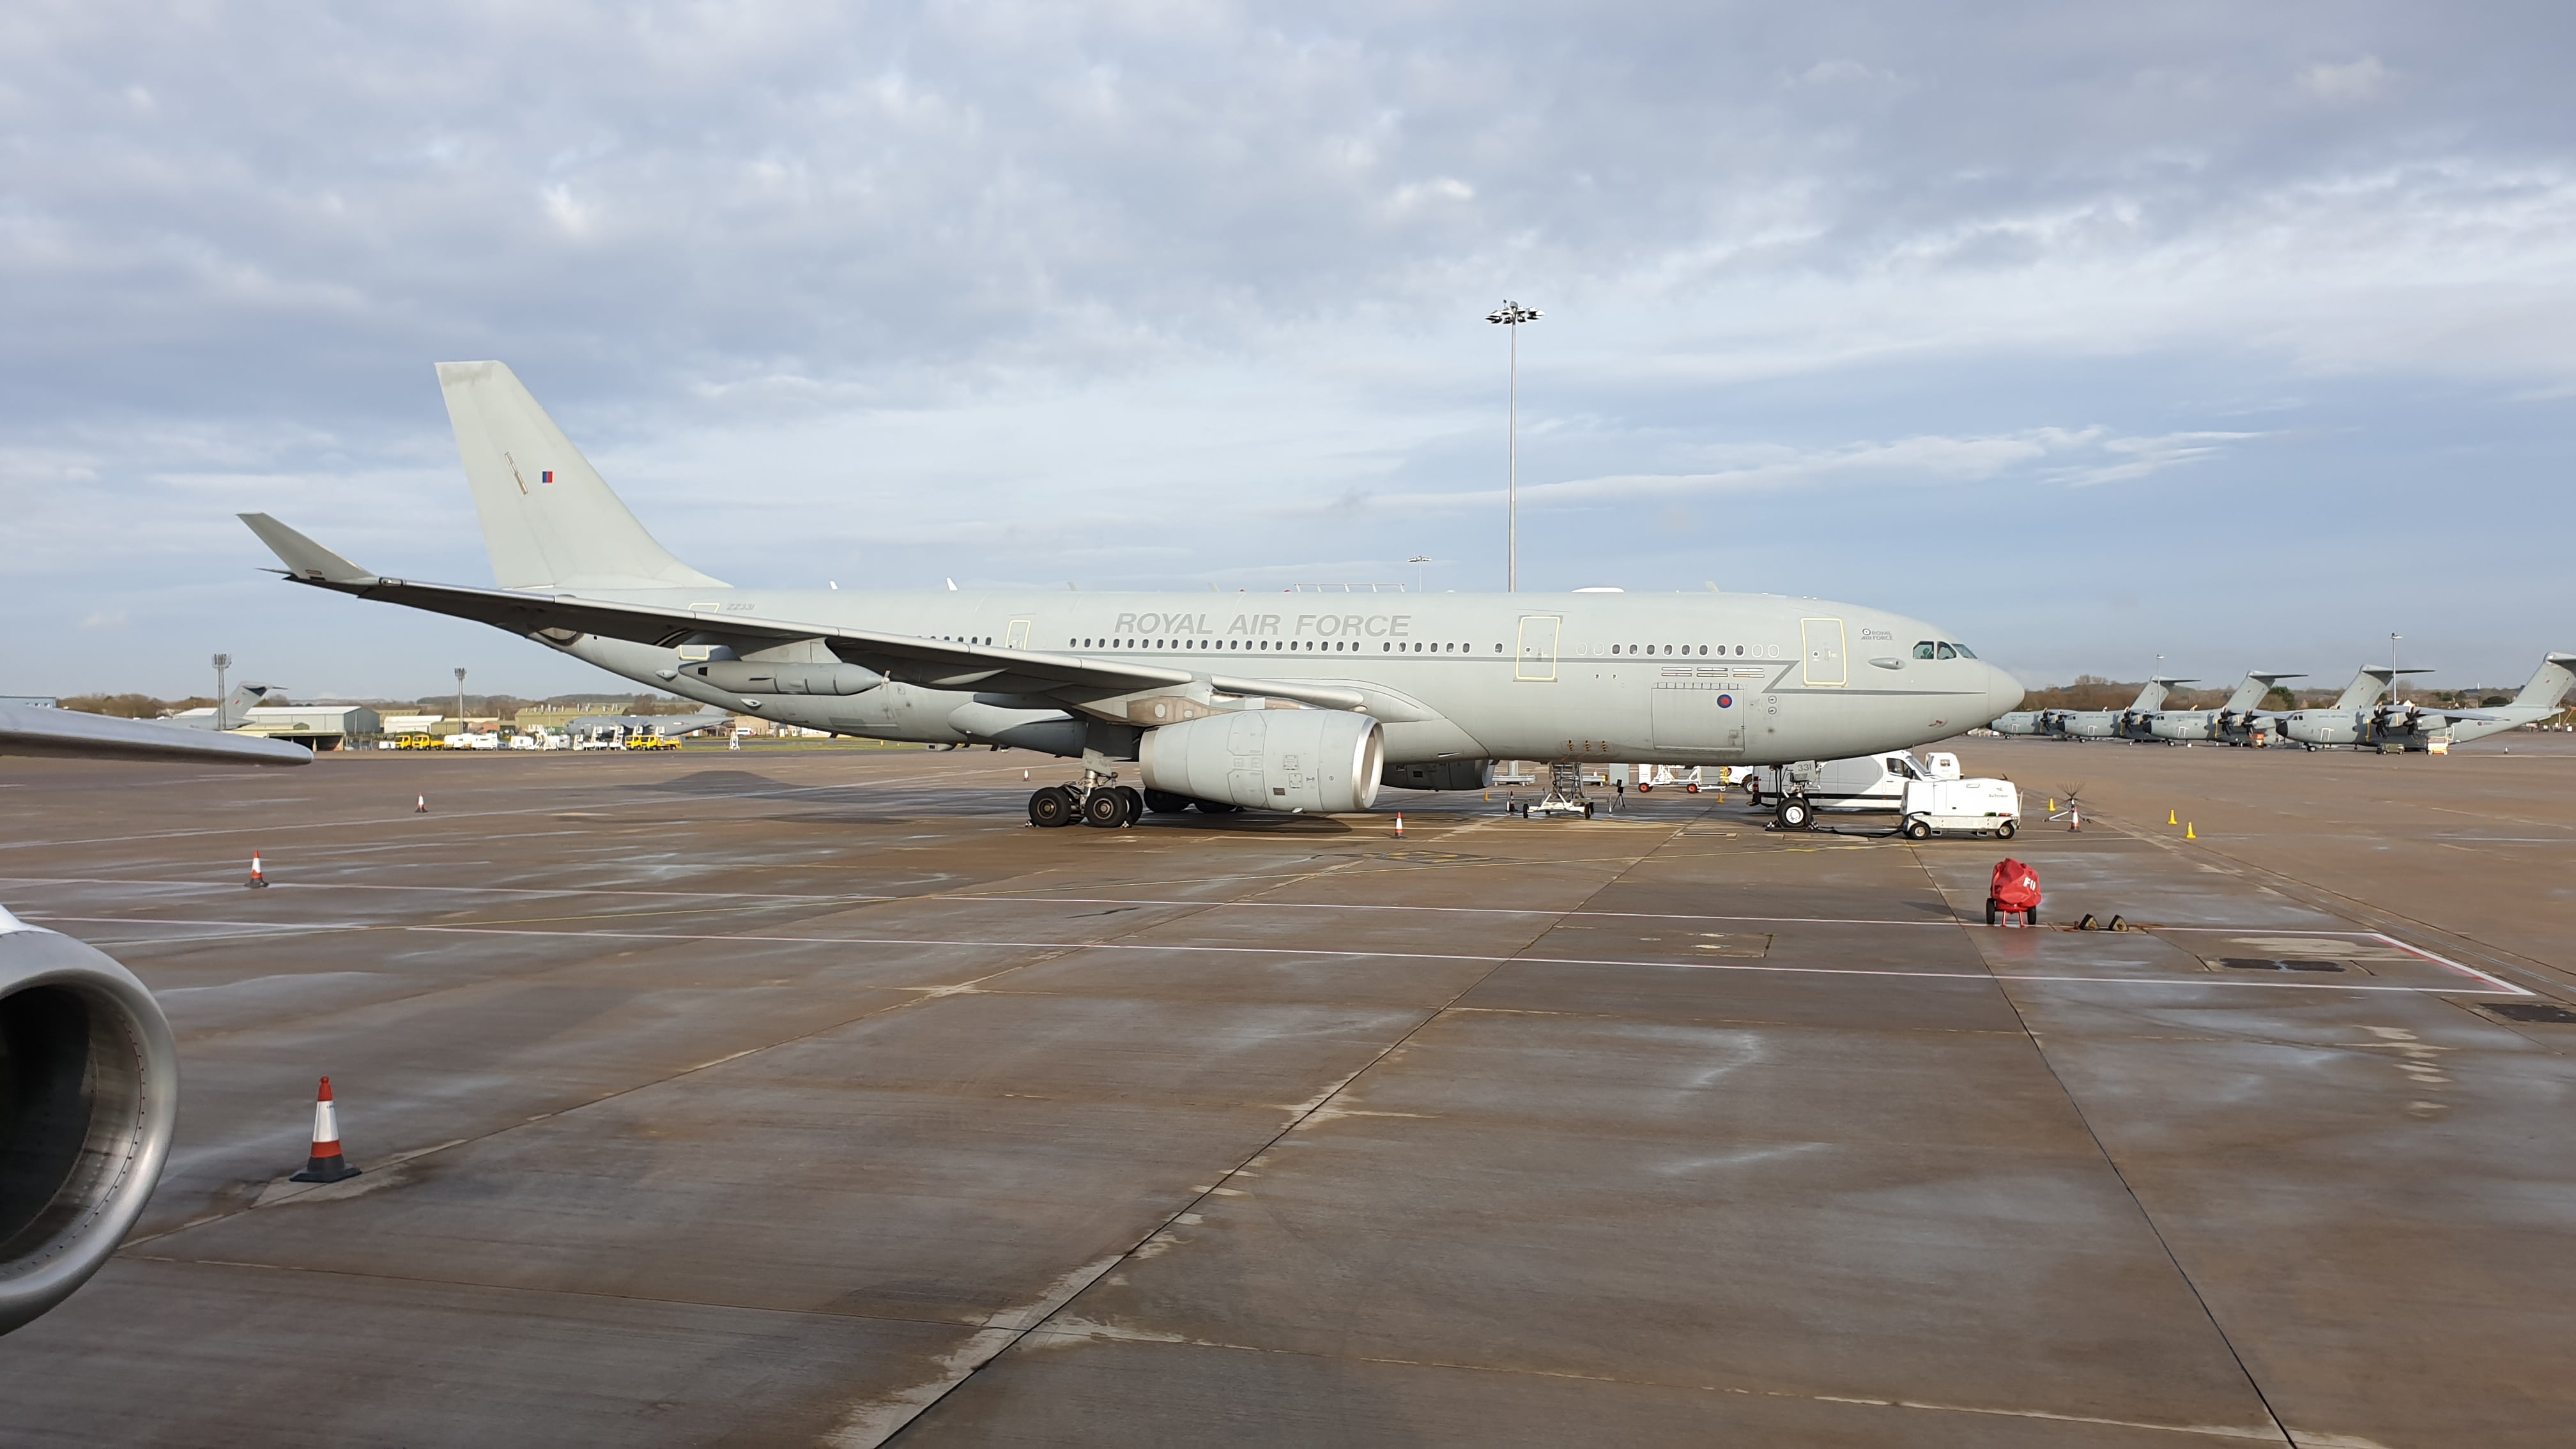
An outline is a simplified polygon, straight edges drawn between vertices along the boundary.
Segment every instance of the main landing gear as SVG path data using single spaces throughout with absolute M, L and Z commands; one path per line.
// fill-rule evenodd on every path
M 1147 811 L 1146 796 L 1134 788 L 1113 784 L 1115 777 L 1088 770 L 1080 784 L 1042 787 L 1031 795 L 1027 809 L 1031 825 L 1050 829 L 1080 823 L 1097 828 L 1116 829 L 1131 826 Z

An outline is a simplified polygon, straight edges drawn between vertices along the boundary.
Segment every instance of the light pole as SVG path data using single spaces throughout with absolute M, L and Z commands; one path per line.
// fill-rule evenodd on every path
M 1423 592 L 1423 571 L 1422 566 L 1427 564 L 1431 560 L 1426 556 L 1414 556 L 1407 561 L 1417 567 L 1417 593 Z
M 459 730 L 463 730 L 465 726 L 464 684 L 467 676 L 467 670 L 461 666 L 454 670 L 454 675 L 457 686 L 457 708 L 456 715 Z
M 217 653 L 212 656 L 212 664 L 217 676 L 217 712 L 219 720 L 225 696 L 226 680 L 226 672 L 232 662 L 231 655 L 223 653 Z
M 1509 369 L 1507 427 L 1508 472 L 1507 477 L 1507 592 L 1517 592 L 1516 421 L 1517 326 L 1541 318 L 1543 313 L 1506 298 L 1501 308 L 1488 315 L 1489 323 L 1507 326 L 1511 335 Z
M 2399 656 L 2399 642 L 2403 636 L 2392 631 L 2389 636 L 2391 643 L 2391 675 L 2389 696 L 2392 702 L 2400 702 L 2397 673 Z

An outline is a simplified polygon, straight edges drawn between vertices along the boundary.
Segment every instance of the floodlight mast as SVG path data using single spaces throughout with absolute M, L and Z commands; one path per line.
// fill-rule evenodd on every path
M 1486 317 L 1489 323 L 1506 326 L 1511 335 L 1509 370 L 1507 424 L 1507 592 L 1517 592 L 1517 486 L 1516 405 L 1517 327 L 1545 315 L 1541 311 L 1525 307 L 1507 298 L 1500 308 Z
M 220 724 L 222 707 L 226 697 L 226 672 L 233 662 L 229 653 L 217 653 L 212 656 L 212 664 L 217 676 L 217 688 L 216 695 L 218 720 Z

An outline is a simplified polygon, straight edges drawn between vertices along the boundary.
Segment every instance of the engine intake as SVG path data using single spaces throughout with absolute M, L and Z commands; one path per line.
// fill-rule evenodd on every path
M 1383 735 L 1378 720 L 1346 710 L 1241 710 L 1153 729 L 1144 735 L 1140 750 L 1142 779 L 1148 788 L 1187 797 L 1258 809 L 1327 813 L 1363 812 L 1373 805 L 1383 769 Z
M 0 910 L 0 1334 L 15 1329 L 59 1304 L 103 1265 L 139 1217 L 157 1181 L 170 1145 L 176 1114 L 177 1056 L 166 1019 L 144 986 L 123 967 L 87 945 L 52 932 L 24 927 Z

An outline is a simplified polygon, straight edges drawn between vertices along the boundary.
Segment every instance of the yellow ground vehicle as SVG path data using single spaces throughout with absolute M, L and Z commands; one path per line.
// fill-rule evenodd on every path
M 625 743 L 625 748 L 632 750 L 676 750 L 680 748 L 679 740 L 645 735 L 631 738 Z

